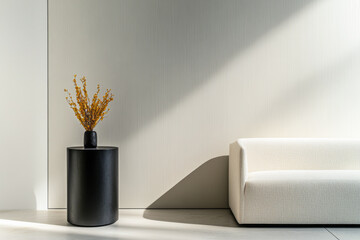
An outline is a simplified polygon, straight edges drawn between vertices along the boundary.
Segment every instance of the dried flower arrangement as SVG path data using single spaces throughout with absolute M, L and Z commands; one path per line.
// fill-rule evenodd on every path
M 104 117 L 109 111 L 108 105 L 113 99 L 113 94 L 111 93 L 111 89 L 107 89 L 104 96 L 100 99 L 98 95 L 100 91 L 100 86 L 98 83 L 96 92 L 93 96 L 91 102 L 88 95 L 87 88 L 86 79 L 84 75 L 80 80 L 82 84 L 82 90 L 77 84 L 76 79 L 77 75 L 75 75 L 73 80 L 75 87 L 76 95 L 76 99 L 77 105 L 74 101 L 69 91 L 66 89 L 63 90 L 69 95 L 66 98 L 66 100 L 70 106 L 70 108 L 74 111 L 75 115 L 87 132 L 88 131 L 92 131 L 101 119 L 101 122 L 104 118 Z

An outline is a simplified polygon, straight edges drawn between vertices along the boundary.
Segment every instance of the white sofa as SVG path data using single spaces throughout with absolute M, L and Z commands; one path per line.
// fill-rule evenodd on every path
M 360 224 L 360 140 L 342 139 L 265 139 L 241 139 L 230 145 L 229 170 L 229 205 L 238 223 L 243 224 Z

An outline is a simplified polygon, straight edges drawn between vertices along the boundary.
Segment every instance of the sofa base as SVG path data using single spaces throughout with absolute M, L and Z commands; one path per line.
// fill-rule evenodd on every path
M 245 186 L 244 203 L 245 201 L 245 209 L 242 223 L 249 224 L 360 224 L 360 171 L 342 170 L 290 170 L 288 171 L 274 171 L 254 172 L 249 174 Z

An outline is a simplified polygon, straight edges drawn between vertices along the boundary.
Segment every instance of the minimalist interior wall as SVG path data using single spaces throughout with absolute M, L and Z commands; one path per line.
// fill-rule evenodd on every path
M 0 209 L 47 209 L 47 203 L 47 0 L 0 0 L 0 89 L 0 108 L 2 112 L 0 119 Z
M 63 88 L 72 88 L 72 77 L 75 73 L 86 76 L 92 89 L 99 83 L 106 88 L 111 88 L 115 96 L 109 115 L 96 129 L 100 145 L 115 145 L 120 147 L 120 208 L 169 207 L 227 207 L 227 156 L 229 143 L 240 137 L 359 137 L 360 129 L 360 93 L 360 1 L 274 0 L 243 1 L 181 0 L 67 0 L 59 1 L 49 0 L 49 164 L 49 206 L 53 208 L 66 207 L 66 164 L 65 147 L 72 145 L 81 145 L 83 130 L 66 104 Z

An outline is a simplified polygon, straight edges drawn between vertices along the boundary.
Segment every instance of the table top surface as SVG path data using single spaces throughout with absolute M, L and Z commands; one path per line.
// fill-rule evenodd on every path
M 67 149 L 72 150 L 89 151 L 96 151 L 113 150 L 118 149 L 118 147 L 112 146 L 99 146 L 95 148 L 85 148 L 82 146 L 74 146 L 70 147 L 67 147 Z

